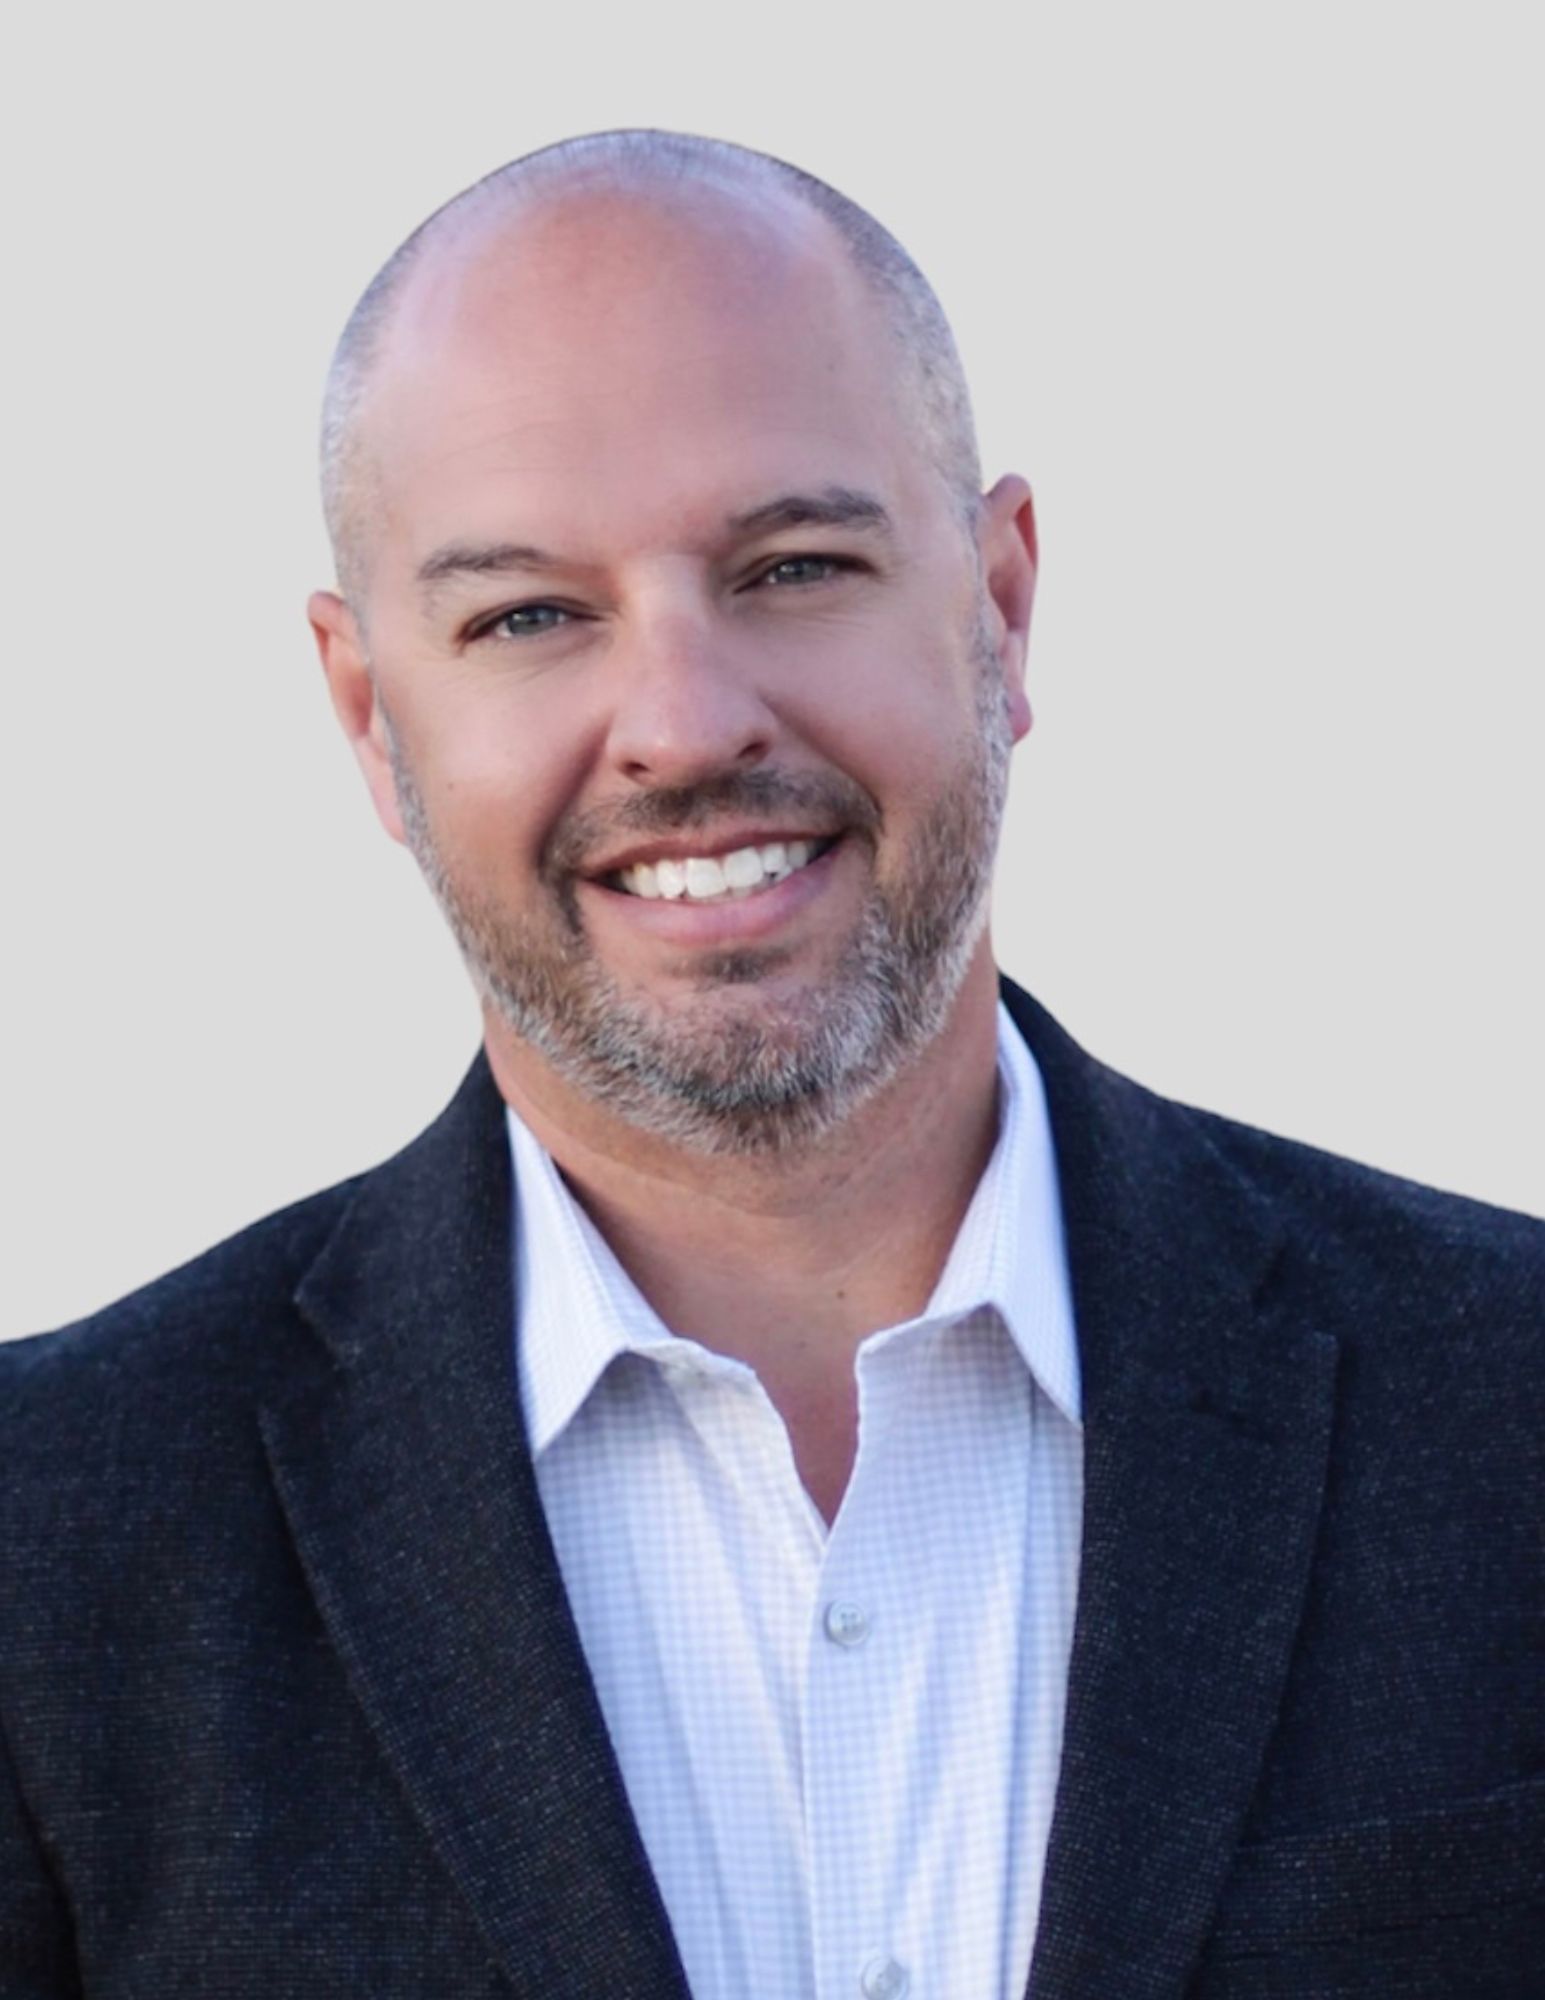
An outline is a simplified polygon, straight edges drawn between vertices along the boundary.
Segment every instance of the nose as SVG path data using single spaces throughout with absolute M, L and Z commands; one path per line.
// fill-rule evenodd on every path
M 728 635 L 716 630 L 710 614 L 671 614 L 636 628 L 613 662 L 617 674 L 606 749 L 614 770 L 631 783 L 646 788 L 687 786 L 732 769 L 754 768 L 770 754 L 778 721 Z

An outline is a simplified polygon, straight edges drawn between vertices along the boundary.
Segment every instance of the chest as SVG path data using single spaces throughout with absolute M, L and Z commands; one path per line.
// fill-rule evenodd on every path
M 616 1371 L 539 1464 L 539 1484 L 569 1596 L 633 1809 L 696 1995 L 762 1990 L 846 1995 L 906 1974 L 911 1991 L 1023 1993 L 1057 1770 L 1077 1579 L 1081 1499 L 1080 1434 L 1044 1400 L 1007 1340 L 966 1338 L 860 1362 L 853 1472 L 830 1530 L 805 1487 L 789 1430 L 756 1383 L 635 1366 Z

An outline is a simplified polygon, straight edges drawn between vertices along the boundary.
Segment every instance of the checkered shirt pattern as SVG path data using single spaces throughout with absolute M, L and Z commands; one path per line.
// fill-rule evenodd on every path
M 1006 1013 L 999 1009 L 999 1138 L 925 1313 L 867 1338 L 857 1353 L 860 1441 L 850 1485 L 830 1530 L 800 1485 L 784 1425 L 749 1367 L 670 1333 L 643 1298 L 529 1131 L 510 1114 L 515 1173 L 518 1383 L 538 1484 L 589 1667 L 695 2000 L 902 2000 L 1024 2000 L 1058 1769 L 1078 1574 L 1083 1474 L 1078 1363 L 1051 1134 L 1038 1070 Z

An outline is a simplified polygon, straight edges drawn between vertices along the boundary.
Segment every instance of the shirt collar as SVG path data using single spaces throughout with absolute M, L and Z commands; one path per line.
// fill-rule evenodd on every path
M 507 1106 L 506 1116 L 513 1161 L 515 1290 L 518 1382 L 528 1438 L 537 1458 L 564 1431 L 610 1363 L 623 1352 L 680 1357 L 712 1372 L 743 1376 L 744 1366 L 672 1334 L 648 1304 L 525 1123 Z M 1080 1377 L 1054 1150 L 1041 1077 L 1028 1048 L 1000 1002 L 998 1016 L 999 1134 L 923 1318 L 949 1320 L 989 1307 L 996 1310 L 1040 1388 L 1069 1421 L 1081 1419 Z
M 1081 1422 L 1081 1384 L 1055 1152 L 1041 1075 L 1027 1045 L 1001 1001 L 998 1008 L 999 1135 L 923 1317 L 951 1319 L 987 1306 L 995 1308 L 1040 1388 L 1070 1422 Z

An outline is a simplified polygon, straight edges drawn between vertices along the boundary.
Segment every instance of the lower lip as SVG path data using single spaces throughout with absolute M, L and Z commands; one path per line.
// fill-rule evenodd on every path
M 758 942 L 781 928 L 823 893 L 848 842 L 840 838 L 832 847 L 780 881 L 726 901 L 694 902 L 688 899 L 643 898 L 593 882 L 580 883 L 582 904 L 628 923 L 642 933 L 678 946 L 722 949 Z

